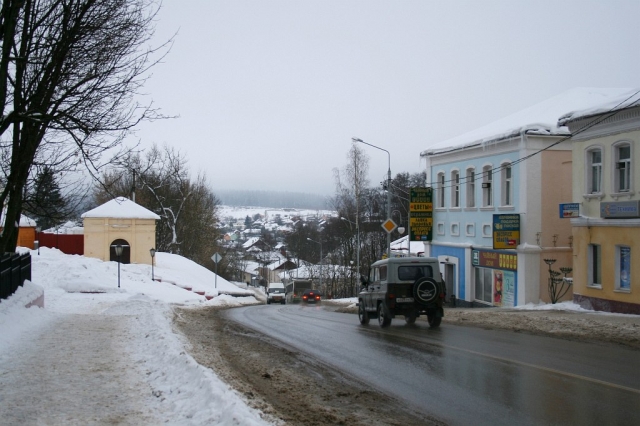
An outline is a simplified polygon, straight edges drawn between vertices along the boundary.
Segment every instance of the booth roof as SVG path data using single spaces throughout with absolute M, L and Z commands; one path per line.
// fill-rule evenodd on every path
M 81 215 L 82 218 L 115 218 L 138 219 L 154 219 L 159 220 L 160 216 L 128 199 L 123 197 L 118 197 Z

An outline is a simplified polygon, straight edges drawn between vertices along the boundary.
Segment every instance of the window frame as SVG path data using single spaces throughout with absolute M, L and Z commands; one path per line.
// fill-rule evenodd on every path
M 445 173 L 440 171 L 437 175 L 437 208 L 442 208 L 442 209 L 446 208 L 445 199 L 444 182 L 445 184 Z
M 482 208 L 494 208 L 493 191 L 493 169 L 492 165 L 484 165 L 482 171 L 483 175 L 482 180 L 483 185 L 482 192 Z M 489 187 L 483 187 L 488 183 Z
M 612 157 L 612 170 L 613 176 L 612 183 L 613 187 L 612 190 L 614 194 L 625 195 L 633 194 L 633 145 L 630 141 L 619 141 L 612 145 L 613 154 Z M 620 159 L 620 150 L 627 147 L 629 151 L 629 156 L 623 160 Z M 621 173 L 625 173 L 626 186 L 624 188 L 621 183 Z M 624 170 L 627 172 L 619 172 L 623 169 L 620 166 L 621 162 L 625 164 Z
M 501 164 L 501 207 L 513 207 L 513 170 L 512 163 L 506 162 Z
M 475 167 L 470 167 L 466 169 L 466 207 L 470 209 L 476 209 L 476 197 L 475 190 L 476 192 L 475 171 Z
M 589 196 L 597 196 L 602 195 L 603 181 L 603 167 L 605 158 L 604 157 L 604 150 L 602 146 L 597 145 L 588 147 L 585 151 L 586 158 L 585 159 L 585 174 L 586 172 L 585 181 L 585 193 Z M 593 176 L 594 164 L 599 165 L 599 181 L 597 190 L 595 190 L 593 183 Z M 593 163 L 592 157 L 596 152 L 600 152 L 600 163 Z
M 451 197 L 450 208 L 454 208 L 456 209 L 460 208 L 460 173 L 458 169 L 452 169 L 450 173 L 451 183 Z
M 587 276 L 587 286 L 589 287 L 602 289 L 602 246 L 599 244 L 588 244 L 587 253 L 588 251 L 587 269 L 588 267 Z

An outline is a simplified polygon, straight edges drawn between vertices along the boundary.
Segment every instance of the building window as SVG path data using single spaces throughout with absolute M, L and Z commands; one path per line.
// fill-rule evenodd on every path
M 460 230 L 459 223 L 455 222 L 457 223 L 451 223 L 450 227 L 450 231 L 452 236 L 459 236 Z
M 492 231 L 492 224 L 488 224 L 486 223 L 482 225 L 482 231 L 483 237 L 491 237 L 493 236 Z
M 492 303 L 492 291 L 493 277 L 492 270 L 487 268 L 475 268 L 475 299 L 479 301 L 488 303 Z
M 631 147 L 629 143 L 624 143 L 615 146 L 615 187 L 614 192 L 621 193 L 631 191 Z
M 492 197 L 493 191 L 492 185 L 493 181 L 493 171 L 491 166 L 485 166 L 483 169 L 482 194 L 483 194 L 483 207 L 489 207 L 493 206 L 493 201 Z
M 513 206 L 512 193 L 512 169 L 511 164 L 503 164 L 501 173 L 502 177 L 502 206 Z
M 438 198 L 437 207 L 442 208 L 446 207 L 445 206 L 445 194 L 444 190 L 445 184 L 445 177 L 444 173 L 439 173 L 437 179 L 437 194 Z
M 471 168 L 466 170 L 466 205 L 469 209 L 475 207 L 475 170 Z
M 630 291 L 631 275 L 631 248 L 628 246 L 616 246 L 616 284 L 615 286 L 616 290 Z
M 439 235 L 445 235 L 445 226 L 444 222 L 438 222 L 436 226 L 438 236 Z
M 601 193 L 602 175 L 602 150 L 599 148 L 587 151 L 587 194 L 597 194 Z
M 456 208 L 460 208 L 460 175 L 458 171 L 451 171 L 451 207 Z
M 601 287 L 602 282 L 601 277 L 601 245 L 591 244 L 588 247 L 588 286 Z

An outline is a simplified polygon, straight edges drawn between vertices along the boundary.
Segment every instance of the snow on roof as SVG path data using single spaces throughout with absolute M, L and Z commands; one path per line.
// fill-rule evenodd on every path
M 640 105 L 640 89 L 636 88 L 628 91 L 603 103 L 592 106 L 594 107 L 568 112 L 558 119 L 558 125 L 563 126 L 570 121 L 613 111 L 617 111 Z
M 548 135 L 568 135 L 569 131 L 566 127 L 558 126 L 558 118 L 568 111 L 591 108 L 617 98 L 631 90 L 627 88 L 574 88 L 532 106 L 471 131 L 450 139 L 433 144 L 426 150 L 422 152 L 421 156 L 433 155 L 500 140 L 517 135 L 525 131 L 529 134 Z
M 160 216 L 128 199 L 124 197 L 118 197 L 81 215 L 82 218 L 116 218 L 139 219 L 154 219 L 159 220 Z
M 259 241 L 260 241 L 260 237 L 252 237 L 248 239 L 247 240 L 247 241 L 242 244 L 243 248 L 247 249 L 250 248 Z

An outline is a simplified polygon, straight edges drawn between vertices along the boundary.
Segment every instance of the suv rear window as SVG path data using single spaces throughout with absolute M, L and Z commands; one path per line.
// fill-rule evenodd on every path
M 432 278 L 433 274 L 432 267 L 428 265 L 416 266 L 407 266 L 398 266 L 398 279 L 402 281 L 414 281 L 418 279 L 423 277 Z

